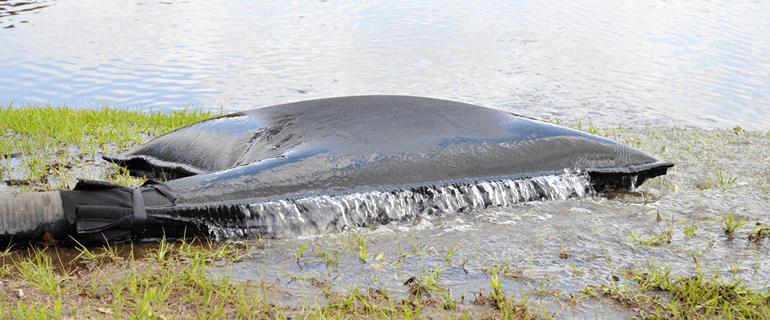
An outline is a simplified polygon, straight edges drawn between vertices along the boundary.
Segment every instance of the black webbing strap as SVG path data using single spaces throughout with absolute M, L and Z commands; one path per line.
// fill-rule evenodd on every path
M 172 203 L 176 205 L 176 200 L 180 197 L 175 193 L 165 184 L 159 181 L 150 179 L 145 182 L 141 187 L 146 187 L 153 188 L 161 194 Z
M 133 208 L 134 218 L 132 230 L 133 236 L 138 239 L 142 239 L 144 232 L 144 226 L 147 219 L 147 215 L 146 211 L 143 197 L 140 189 L 138 188 L 133 190 Z

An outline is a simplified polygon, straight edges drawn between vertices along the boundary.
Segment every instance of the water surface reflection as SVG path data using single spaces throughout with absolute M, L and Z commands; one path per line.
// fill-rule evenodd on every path
M 273 1 L 256 3 L 233 1 L 116 2 L 112 1 L 48 1 L 28 2 L 0 1 L 0 41 L 4 48 L 0 54 L 0 100 L 5 102 L 34 103 L 87 107 L 105 103 L 116 106 L 173 109 L 189 106 L 238 110 L 321 97 L 366 94 L 409 94 L 456 100 L 514 111 L 525 115 L 573 120 L 579 118 L 606 124 L 687 124 L 702 127 L 740 126 L 766 130 L 770 112 L 770 56 L 770 27 L 767 3 L 746 1 L 723 3 L 702 1 L 602 3 L 590 0 L 565 3 L 558 1 L 371 1 L 356 2 L 340 1 Z

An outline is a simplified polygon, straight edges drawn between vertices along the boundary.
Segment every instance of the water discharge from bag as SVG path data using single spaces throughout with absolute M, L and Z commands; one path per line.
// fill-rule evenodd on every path
M 566 170 L 562 173 L 532 177 L 459 182 L 450 184 L 362 192 L 334 195 L 326 195 L 236 204 L 242 214 L 241 219 L 200 218 L 199 222 L 207 227 L 210 236 L 217 239 L 252 237 L 277 237 L 282 238 L 317 233 L 343 230 L 352 226 L 365 226 L 371 223 L 387 224 L 392 221 L 407 221 L 426 214 L 435 215 L 456 212 L 468 212 L 489 207 L 508 207 L 522 202 L 548 200 L 562 200 L 572 197 L 583 197 L 593 193 L 587 173 Z

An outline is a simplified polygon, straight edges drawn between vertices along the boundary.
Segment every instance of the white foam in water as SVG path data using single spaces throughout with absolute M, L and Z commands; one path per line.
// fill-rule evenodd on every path
M 506 207 L 522 202 L 544 200 L 563 200 L 573 196 L 584 197 L 590 190 L 590 180 L 586 172 L 574 172 L 566 170 L 560 174 L 523 178 L 511 178 L 492 180 L 476 181 L 389 190 L 378 190 L 347 194 L 314 196 L 292 199 L 287 199 L 239 205 L 245 219 L 240 223 L 224 225 L 211 221 L 206 221 L 212 237 L 225 238 L 266 236 L 289 237 L 344 229 L 352 226 L 362 226 L 371 223 L 387 223 L 391 221 L 403 221 L 427 214 L 438 215 L 454 212 L 463 212 L 490 207 Z

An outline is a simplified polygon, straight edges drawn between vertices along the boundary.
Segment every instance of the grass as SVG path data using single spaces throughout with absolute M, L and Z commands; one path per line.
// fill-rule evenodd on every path
M 697 230 L 697 226 L 695 225 L 688 225 L 685 230 L 685 235 L 688 237 L 694 237 L 695 235 L 695 231 Z
M 766 290 L 767 283 L 759 290 L 752 290 L 743 285 L 741 280 L 733 277 L 727 280 L 723 279 L 718 271 L 711 277 L 698 272 L 693 276 L 673 275 L 670 268 L 663 263 L 657 264 L 651 262 L 647 264 L 641 264 L 634 267 L 624 279 L 624 286 L 619 286 L 612 283 L 601 286 L 601 290 L 588 289 L 583 292 L 588 296 L 606 298 L 636 307 L 639 312 L 639 318 L 650 319 L 736 318 L 755 319 L 762 319 L 770 316 L 770 293 Z M 701 263 L 696 259 L 696 264 Z M 635 283 L 629 283 L 628 279 Z
M 295 251 L 296 263 L 298 264 L 300 263 L 300 259 L 302 258 L 304 254 L 304 250 L 306 249 L 308 242 L 309 241 L 306 241 L 302 243 L 302 245 Z
M 458 242 L 455 242 L 446 253 L 445 256 L 446 261 L 451 263 L 451 258 L 456 254 L 458 250 L 456 247 Z
M 101 169 L 108 173 L 77 171 L 81 168 L 100 161 L 99 154 L 117 154 L 142 143 L 155 136 L 165 133 L 181 126 L 222 114 L 210 111 L 184 109 L 167 113 L 113 108 L 105 106 L 99 109 L 74 109 L 66 107 L 38 106 L 33 105 L 17 106 L 10 104 L 0 106 L 0 152 L 0 179 L 16 186 L 15 191 L 27 191 L 67 189 L 74 185 L 75 178 L 82 178 L 86 176 L 106 176 L 117 183 L 136 185 L 143 181 L 129 176 L 124 169 L 104 163 Z
M 727 187 L 733 184 L 738 179 L 737 177 L 733 177 L 728 173 L 724 173 L 719 169 L 717 169 L 716 173 L 717 179 L 721 186 L 723 187 Z
M 404 286 L 408 287 L 408 292 L 411 298 L 421 301 L 424 299 L 428 299 L 432 297 L 432 293 L 442 294 L 446 292 L 446 289 L 439 286 L 440 275 L 443 268 L 439 267 L 430 271 L 424 270 L 420 270 L 419 275 L 411 277 L 404 282 Z
M 750 191 L 770 195 L 770 175 L 762 169 L 724 165 L 726 161 L 737 162 L 734 152 L 718 149 L 736 145 L 750 153 L 760 140 L 766 146 L 770 133 L 749 132 L 738 127 L 724 130 L 602 128 L 587 119 L 587 131 L 655 153 L 678 164 L 670 176 L 649 181 L 649 191 L 622 195 L 616 203 L 638 211 L 618 209 L 623 218 L 648 221 L 649 229 L 638 228 L 639 224 L 617 225 L 622 236 L 606 235 L 593 252 L 587 252 L 583 240 L 605 232 L 597 229 L 566 240 L 560 231 L 531 240 L 532 245 L 516 259 L 469 245 L 455 238 L 441 243 L 412 234 L 383 247 L 382 236 L 356 227 L 324 240 L 295 240 L 272 266 L 278 270 L 276 278 L 241 279 L 232 267 L 247 259 L 280 251 L 272 239 L 218 242 L 199 240 L 187 242 L 163 240 L 153 244 L 109 244 L 102 247 L 13 247 L 0 252 L 0 319 L 117 318 L 188 319 L 198 318 L 277 319 L 291 318 L 316 319 L 412 319 L 425 318 L 466 319 L 470 318 L 525 319 L 567 316 L 569 311 L 581 309 L 580 303 L 593 299 L 609 302 L 641 319 L 730 318 L 767 318 L 770 314 L 768 285 L 751 286 L 739 275 L 747 268 L 739 257 L 729 266 L 710 264 L 712 247 L 726 243 L 755 251 L 749 264 L 761 274 L 770 228 L 749 213 L 736 210 L 717 212 L 707 217 L 704 209 L 691 216 L 677 215 L 655 205 L 663 196 L 696 190 L 706 196 L 693 196 L 694 206 L 715 194 L 723 197 Z M 128 185 L 141 183 L 119 168 L 97 163 L 101 153 L 120 153 L 162 133 L 218 113 L 189 110 L 171 113 L 155 113 L 105 108 L 94 110 L 24 106 L 1 106 L 0 176 L 15 185 L 4 190 L 13 192 L 70 188 L 84 168 L 101 168 L 84 174 Z M 309 282 L 319 289 L 321 297 L 288 304 L 279 303 L 287 287 Z M 363 285 L 343 280 L 349 270 L 367 277 L 373 274 L 398 279 L 397 289 L 362 279 Z M 455 283 L 477 278 L 475 289 L 459 297 L 452 293 Z M 693 158 L 699 173 L 684 179 L 679 162 Z M 692 265 L 684 269 L 673 261 L 654 262 L 658 256 L 685 256 Z M 552 283 L 570 278 L 570 289 Z M 757 161 L 770 161 L 763 148 Z M 579 286 L 595 279 L 600 285 Z M 623 258 L 626 253 L 634 257 L 634 264 Z M 751 222 L 754 228 L 740 228 Z M 558 303 L 544 304 L 549 298 Z
M 449 318 L 462 318 L 467 312 L 440 283 L 441 268 L 425 270 L 403 282 L 410 295 L 405 298 L 394 298 L 388 291 L 380 288 L 363 290 L 354 288 L 344 295 L 325 290 L 329 302 L 321 306 L 306 304 L 296 307 L 273 304 L 267 297 L 271 289 L 271 283 L 240 281 L 226 271 L 250 248 L 235 246 L 232 242 L 214 243 L 203 240 L 169 242 L 163 238 L 156 246 L 109 245 L 99 248 L 80 247 L 75 250 L 64 248 L 31 248 L 14 252 L 2 260 L 3 266 L 10 266 L 5 279 L 16 279 L 0 289 L 0 318 L 35 318 L 56 319 L 68 316 L 79 318 L 141 318 L 168 319 L 225 318 L 254 319 L 295 317 L 313 319 L 343 318 L 416 319 L 428 314 L 441 314 Z M 497 309 L 492 308 L 488 311 L 508 319 L 526 310 L 525 306 L 515 303 L 500 290 L 499 285 L 494 289 Z M 164 247 L 162 256 L 158 252 L 157 247 Z M 221 261 L 215 267 L 212 261 Z
M 15 268 L 18 272 L 20 278 L 25 280 L 33 285 L 33 287 L 50 295 L 56 295 L 60 293 L 61 285 L 68 280 L 69 274 L 58 275 L 53 272 L 52 263 L 52 259 L 49 255 L 45 254 L 46 248 L 41 249 L 33 247 L 29 249 L 31 251 L 29 260 L 23 260 L 15 262 Z
M 761 240 L 765 238 L 770 237 L 770 229 L 766 224 L 759 222 L 755 222 L 755 226 L 750 234 L 748 240 L 756 244 L 759 244 Z
M 746 221 L 738 220 L 736 220 L 735 216 L 732 214 L 726 216 L 724 220 L 724 225 L 723 229 L 726 235 L 728 235 L 728 238 L 731 238 L 734 233 L 735 235 L 735 230 L 740 227 L 746 224 Z
M 45 319 L 63 317 L 62 310 L 71 310 L 77 318 L 90 317 L 107 317 L 164 318 L 172 316 L 181 316 L 186 318 L 221 317 L 230 314 L 238 314 L 242 317 L 265 315 L 263 311 L 256 312 L 257 308 L 249 304 L 250 300 L 237 300 L 236 296 L 252 299 L 259 297 L 251 288 L 235 281 L 226 273 L 215 276 L 210 273 L 210 261 L 224 252 L 225 256 L 236 257 L 240 249 L 226 245 L 214 245 L 204 242 L 187 242 L 169 243 L 162 239 L 161 244 L 169 249 L 161 261 L 154 249 L 136 250 L 141 259 L 135 258 L 133 249 L 124 245 L 103 248 L 104 253 L 121 251 L 117 259 L 102 259 L 103 255 L 92 253 L 94 249 L 80 248 L 81 254 L 73 257 L 60 257 L 59 252 L 66 254 L 67 249 L 53 248 L 36 249 L 31 247 L 27 253 L 18 253 L 10 257 L 4 257 L 3 264 L 12 266 L 10 276 L 22 280 L 12 284 L 13 289 L 27 292 L 23 297 L 4 295 L 0 302 L 0 313 L 12 318 L 33 315 L 45 315 Z M 95 260 L 100 262 L 95 265 L 91 264 Z M 131 252 L 127 256 L 121 252 Z

